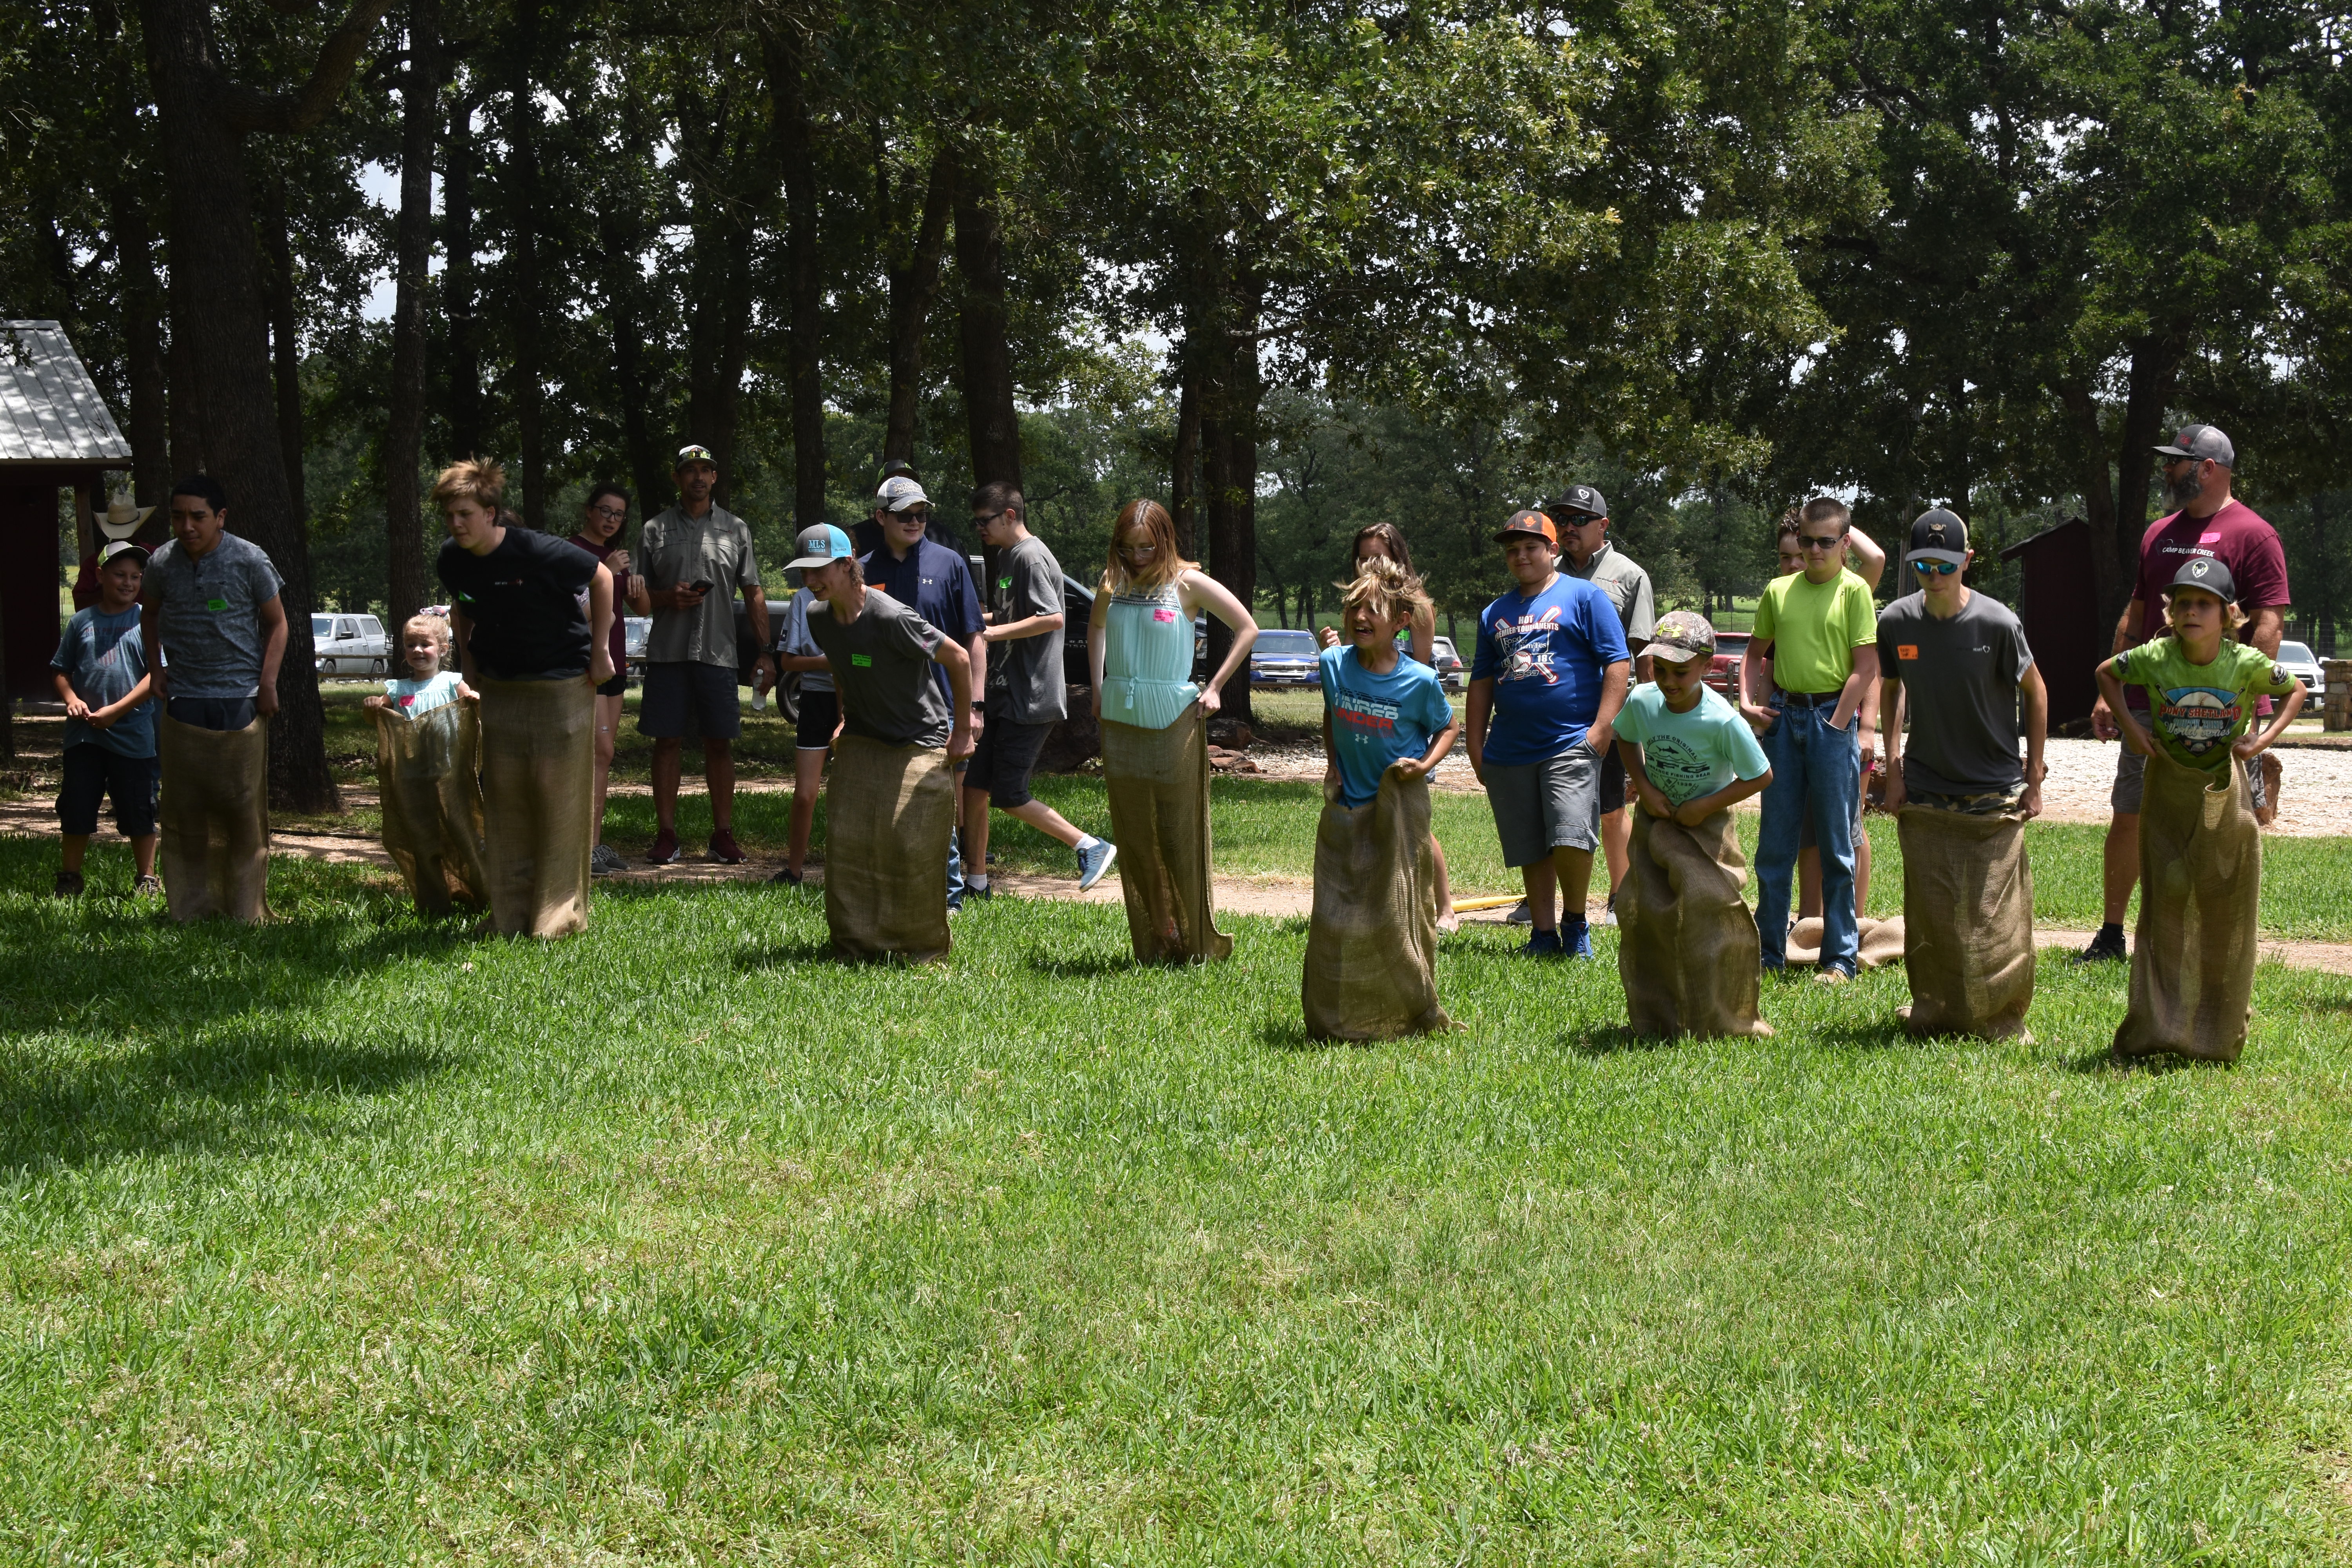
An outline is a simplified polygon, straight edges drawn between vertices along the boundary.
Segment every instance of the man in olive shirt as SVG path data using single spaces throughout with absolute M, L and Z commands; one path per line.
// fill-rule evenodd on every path
M 740 865 L 746 858 L 730 830 L 734 782 L 731 742 L 740 727 L 738 679 L 739 649 L 731 600 L 741 593 L 760 649 L 758 665 L 773 680 L 766 604 L 748 524 L 712 502 L 718 468 L 708 448 L 690 445 L 680 450 L 676 475 L 681 500 L 643 525 L 639 555 L 652 605 L 638 728 L 655 741 L 653 777 L 658 834 L 647 859 L 654 864 L 670 864 L 680 857 L 675 814 L 682 771 L 682 747 L 689 719 L 702 736 L 713 826 L 709 849 L 713 860 Z
M 1615 610 L 1633 659 L 1633 681 L 1637 685 L 1651 679 L 1651 661 L 1644 650 L 1655 629 L 1654 593 L 1648 574 L 1609 540 L 1608 502 L 1595 487 L 1576 483 L 1549 507 L 1560 530 L 1559 573 L 1589 582 L 1602 592 Z M 1612 923 L 1615 893 L 1627 870 L 1632 826 L 1627 812 L 1626 773 L 1614 747 L 1603 760 L 1599 782 L 1601 837 L 1609 878 L 1611 913 L 1604 918 Z

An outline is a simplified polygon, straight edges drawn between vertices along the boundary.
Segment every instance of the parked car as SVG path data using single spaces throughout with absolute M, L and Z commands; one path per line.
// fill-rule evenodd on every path
M 1432 646 L 1433 664 L 1444 688 L 1450 691 L 1459 691 L 1463 688 L 1465 673 L 1464 666 L 1451 639 L 1444 637 L 1433 637 Z
M 2319 694 L 2324 692 L 2325 676 L 2319 662 L 2311 648 L 2305 643 L 2294 641 L 2281 641 L 2276 663 L 2302 682 L 2309 693 Z
M 383 676 L 390 670 L 392 648 L 381 621 L 373 615 L 315 614 L 311 616 L 315 671 L 327 676 Z
M 652 623 L 649 617 L 624 616 L 625 674 L 630 681 L 639 683 L 643 681 L 646 647 Z
M 1320 648 L 1313 631 L 1262 627 L 1250 651 L 1250 676 L 1252 687 L 1319 687 L 1318 658 Z
M 1716 638 L 1716 650 L 1705 679 L 1706 684 L 1736 706 L 1738 700 L 1737 690 L 1738 668 L 1750 638 L 1748 633 L 1717 631 Z

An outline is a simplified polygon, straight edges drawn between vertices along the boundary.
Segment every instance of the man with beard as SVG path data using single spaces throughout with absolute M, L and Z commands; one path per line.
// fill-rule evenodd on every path
M 2179 510 L 2150 525 L 2143 537 L 2133 595 L 2116 630 L 2112 651 L 2118 654 L 2149 641 L 2163 630 L 2166 591 L 2188 559 L 2216 559 L 2228 567 L 2246 623 L 2241 639 L 2275 660 L 2291 595 L 2282 542 L 2273 527 L 2231 494 L 2234 447 L 2219 428 L 2202 424 L 2181 427 L 2172 444 L 2158 447 L 2167 491 Z M 2139 874 L 2139 820 L 2146 758 L 2124 748 L 2110 801 L 2113 813 L 2105 847 L 2103 925 L 2081 957 L 2084 962 L 2120 961 L 2127 955 L 2122 923 Z M 2279 765 L 2266 752 L 2245 766 L 2258 820 L 2268 821 L 2275 814 Z M 2095 732 L 2105 741 L 2121 732 L 2104 696 L 2092 711 Z M 2125 695 L 2144 727 L 2147 723 L 2145 690 L 2131 686 Z M 2266 718 L 2270 705 L 2264 698 L 2256 711 Z

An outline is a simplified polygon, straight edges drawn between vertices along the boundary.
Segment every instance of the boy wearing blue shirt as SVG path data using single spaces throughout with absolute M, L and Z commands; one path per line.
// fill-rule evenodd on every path
M 117 541 L 98 556 L 99 601 L 70 617 L 51 663 L 55 686 L 67 709 L 58 812 L 63 836 L 56 894 L 68 898 L 84 891 L 82 869 L 89 840 L 97 828 L 100 803 L 111 796 L 118 829 L 131 841 L 136 867 L 135 893 L 151 896 L 163 890 L 153 870 L 158 845 L 157 796 L 159 768 L 151 689 L 141 631 L 139 602 L 148 552 L 133 543 Z
M 1433 667 L 1400 654 L 1396 634 L 1409 623 L 1411 608 L 1405 595 L 1409 579 L 1393 563 L 1373 562 L 1346 589 L 1343 621 L 1351 643 L 1322 650 L 1318 660 L 1325 702 L 1324 736 L 1328 765 L 1325 781 L 1339 785 L 1340 803 L 1351 809 L 1368 805 L 1377 796 L 1382 774 L 1394 763 L 1408 779 L 1426 776 L 1451 749 L 1460 725 Z
M 1517 586 L 1482 611 L 1466 704 L 1465 732 L 1471 763 L 1488 794 L 1506 863 L 1521 869 L 1534 929 L 1523 952 L 1535 956 L 1592 956 L 1585 910 L 1593 852 L 1599 842 L 1601 760 L 1613 743 L 1613 725 L 1629 690 L 1632 658 L 1614 605 L 1599 587 L 1557 572 L 1558 535 L 1549 516 L 1523 509 L 1496 536 Z M 1563 924 L 1555 930 L 1551 902 L 1556 886 L 1563 896 Z

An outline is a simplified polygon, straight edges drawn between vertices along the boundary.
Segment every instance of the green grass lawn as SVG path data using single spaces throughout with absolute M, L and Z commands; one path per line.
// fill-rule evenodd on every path
M 2125 975 L 2044 960 L 2032 1044 L 1912 1043 L 1891 1029 L 1899 972 L 1830 994 L 1801 981 L 1767 986 L 1776 1040 L 1629 1047 L 1612 966 L 1528 963 L 1492 928 L 1446 946 L 1439 980 L 1460 1032 L 1371 1047 L 1318 1047 L 1297 1031 L 1302 923 L 1234 919 L 1235 961 L 1206 970 L 1134 970 L 1118 909 L 1000 900 L 961 917 L 951 960 L 929 971 L 827 963 L 820 900 L 761 886 L 601 889 L 590 933 L 557 945 L 468 940 L 350 868 L 281 865 L 268 929 L 177 929 L 120 900 L 39 899 L 47 845 L 0 843 L 0 1559 L 16 1562 L 2026 1563 L 2344 1562 L 2352 1531 L 2352 1360 L 2347 1360 L 2352 981 L 2265 966 L 2251 1047 L 2238 1069 L 2121 1070 L 2105 1063 Z

